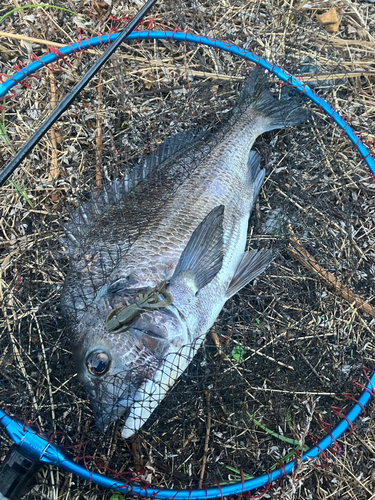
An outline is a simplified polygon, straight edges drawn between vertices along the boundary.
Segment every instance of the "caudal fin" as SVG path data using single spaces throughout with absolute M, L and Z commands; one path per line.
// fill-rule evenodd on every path
M 237 100 L 234 110 L 234 115 L 245 113 L 249 109 L 256 110 L 264 118 L 262 121 L 262 132 L 270 131 L 276 129 L 293 126 L 297 125 L 306 121 L 310 116 L 309 110 L 302 107 L 302 101 L 301 97 L 297 95 L 292 97 L 284 95 L 280 100 L 275 98 L 270 92 L 268 82 L 268 77 L 263 69 L 259 68 L 255 68 L 248 78 Z

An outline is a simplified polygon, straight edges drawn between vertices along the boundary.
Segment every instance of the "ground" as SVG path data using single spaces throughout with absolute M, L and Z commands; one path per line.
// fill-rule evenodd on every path
M 202 349 L 165 400 L 134 439 L 124 441 L 115 425 L 103 437 L 96 431 L 90 405 L 76 377 L 69 346 L 69 330 L 59 312 L 59 299 L 69 260 L 64 251 L 62 224 L 93 191 L 132 168 L 136 157 L 149 154 L 167 136 L 194 127 L 216 127 L 225 121 L 252 65 L 241 59 L 193 44 L 148 41 L 124 45 L 52 129 L 3 188 L 1 194 L 0 291 L 4 316 L 0 321 L 0 402 L 14 415 L 31 422 L 56 439 L 70 456 L 110 474 L 141 470 L 142 479 L 157 487 L 186 488 L 227 482 L 266 473 L 297 448 L 314 445 L 353 403 L 359 393 L 368 373 L 373 370 L 375 312 L 374 183 L 363 160 L 338 128 L 314 106 L 310 120 L 299 127 L 263 135 L 256 144 L 267 177 L 249 223 L 249 248 L 272 247 L 279 253 L 269 269 L 252 284 L 228 301 Z M 375 11 L 372 3 L 337 1 L 286 2 L 278 1 L 159 2 L 154 9 L 153 29 L 185 29 L 242 46 L 298 75 L 329 102 L 368 144 L 375 140 L 373 128 L 375 110 L 374 85 Z M 53 4 L 66 10 L 47 7 L 20 9 L 28 3 L 15 1 L 0 8 L 0 72 L 11 75 L 14 64 L 27 63 L 29 54 L 43 55 L 53 43 L 55 47 L 116 28 L 137 10 L 141 2 L 67 2 Z M 370 403 L 354 424 L 352 435 L 343 435 L 324 457 L 299 466 L 293 475 L 265 493 L 265 499 L 375 499 L 375 445 L 374 406 Z M 42 68 L 39 80 L 28 78 L 29 90 L 17 85 L 1 116 L 1 154 L 4 164 L 100 54 L 94 49 L 50 70 Z M 54 468 L 42 468 L 26 498 L 110 499 L 111 493 Z M 317 17 L 334 7 L 339 21 L 322 19 Z M 5 455 L 10 441 L 1 433 L 1 459 Z M 277 96 L 281 86 L 273 79 L 271 86 Z

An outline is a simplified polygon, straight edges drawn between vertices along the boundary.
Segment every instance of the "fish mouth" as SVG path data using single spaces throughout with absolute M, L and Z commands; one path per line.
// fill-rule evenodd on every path
M 90 400 L 94 415 L 96 426 L 100 433 L 105 433 L 111 424 L 116 421 L 121 417 L 127 418 L 130 410 L 130 407 L 127 402 L 123 403 L 119 402 L 115 404 L 108 402 L 98 400 L 91 397 Z

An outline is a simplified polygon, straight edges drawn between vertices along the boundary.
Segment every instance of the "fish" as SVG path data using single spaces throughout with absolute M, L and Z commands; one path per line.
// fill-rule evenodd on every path
M 73 358 L 80 382 L 84 385 L 91 403 L 97 428 L 102 432 L 120 418 L 123 424 L 122 437 L 128 439 L 142 427 L 192 360 L 227 300 L 262 273 L 276 256 L 272 249 L 246 250 L 249 217 L 266 175 L 258 154 L 252 150 L 255 139 L 264 132 L 299 125 L 311 116 L 299 96 L 282 95 L 279 100 L 270 93 L 267 73 L 256 67 L 247 79 L 228 120 L 213 131 L 201 130 L 188 130 L 169 137 L 150 155 L 125 172 L 123 178 L 103 186 L 101 191 L 94 191 L 90 200 L 83 203 L 64 225 L 65 235 L 63 240 L 69 259 L 68 271 L 61 294 L 61 309 L 68 322 Z

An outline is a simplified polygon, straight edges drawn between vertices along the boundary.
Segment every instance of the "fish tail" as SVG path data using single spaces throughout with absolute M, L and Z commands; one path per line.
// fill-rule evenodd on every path
M 268 82 L 268 77 L 263 69 L 259 68 L 255 68 L 248 78 L 236 103 L 234 114 L 241 113 L 245 113 L 249 110 L 254 110 L 258 112 L 262 118 L 262 132 L 270 131 L 276 129 L 293 126 L 297 125 L 306 121 L 310 116 L 309 110 L 302 107 L 302 100 L 300 96 L 291 96 L 284 93 L 280 100 L 275 98 L 270 92 Z

